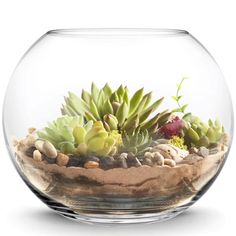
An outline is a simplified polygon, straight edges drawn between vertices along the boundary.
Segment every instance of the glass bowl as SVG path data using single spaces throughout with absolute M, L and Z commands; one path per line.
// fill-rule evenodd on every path
M 166 29 L 69 29 L 49 31 L 33 44 L 20 61 L 11 77 L 6 93 L 3 114 L 3 124 L 6 141 L 12 161 L 23 180 L 36 195 L 51 208 L 62 215 L 79 221 L 98 223 L 134 223 L 162 221 L 173 217 L 184 211 L 203 195 L 217 177 L 224 164 L 231 145 L 233 129 L 233 114 L 230 95 L 220 70 L 213 58 L 201 44 L 187 31 Z

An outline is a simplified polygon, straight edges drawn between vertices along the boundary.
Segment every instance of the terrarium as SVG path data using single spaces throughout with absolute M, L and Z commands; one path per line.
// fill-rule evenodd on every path
M 20 61 L 12 76 L 6 93 L 3 114 L 3 124 L 7 146 L 15 167 L 24 181 L 35 194 L 52 209 L 65 216 L 80 221 L 102 223 L 132 223 L 160 221 L 171 218 L 184 211 L 203 195 L 216 178 L 223 166 L 231 146 L 233 127 L 233 115 L 230 96 L 221 72 L 215 61 L 205 48 L 190 34 L 183 30 L 153 29 L 70 29 L 49 31 L 33 44 Z

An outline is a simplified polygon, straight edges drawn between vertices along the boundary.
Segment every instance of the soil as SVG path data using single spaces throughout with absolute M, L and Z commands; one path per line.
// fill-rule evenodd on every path
M 126 169 L 122 168 L 116 168 L 105 170 L 99 168 L 91 169 L 87 169 L 80 167 L 61 167 L 56 164 L 49 164 L 44 161 L 39 162 L 26 155 L 24 146 L 20 146 L 16 148 L 16 157 L 19 167 L 31 184 L 45 194 L 60 202 L 64 203 L 70 201 L 76 201 L 81 198 L 91 197 L 112 198 L 145 198 L 147 197 L 160 199 L 164 201 L 170 200 L 174 202 L 180 202 L 195 196 L 215 175 L 219 169 L 224 159 L 227 152 L 227 147 L 213 155 L 209 155 L 204 158 L 196 154 L 190 154 L 192 158 L 186 158 L 174 167 L 164 166 L 154 166 L 152 167 L 144 165 L 139 167 L 131 167 Z

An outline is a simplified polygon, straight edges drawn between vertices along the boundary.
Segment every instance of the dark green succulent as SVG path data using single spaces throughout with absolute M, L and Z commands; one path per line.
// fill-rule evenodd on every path
M 126 132 L 123 132 L 122 136 L 122 140 L 123 144 L 122 151 L 129 152 L 131 152 L 135 154 L 138 154 L 143 151 L 149 146 L 152 140 L 147 130 L 141 131 L 138 128 L 136 131 L 131 134 L 128 135 Z
M 128 134 L 133 132 L 136 128 L 140 127 L 140 130 L 144 130 L 149 129 L 150 132 L 156 131 L 159 124 L 160 113 L 150 119 L 149 117 L 159 106 L 163 100 L 163 98 L 159 99 L 150 105 L 152 94 L 151 92 L 144 95 L 143 87 L 134 93 L 132 97 L 129 97 L 128 91 L 127 87 L 120 85 L 117 90 L 113 91 L 107 83 L 102 89 L 98 89 L 96 85 L 92 82 L 91 88 L 91 92 L 82 91 L 81 97 L 79 97 L 73 93 L 69 92 L 69 96 L 65 98 L 65 103 L 62 107 L 62 114 L 66 114 L 71 116 L 78 115 L 83 115 L 86 121 L 92 120 L 93 121 L 102 121 L 107 131 L 114 130 L 124 131 Z

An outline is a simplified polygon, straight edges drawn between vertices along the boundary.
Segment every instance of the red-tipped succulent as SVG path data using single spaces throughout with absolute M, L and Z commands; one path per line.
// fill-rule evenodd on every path
M 163 135 L 164 133 L 165 138 L 171 138 L 173 136 L 181 136 L 181 133 L 182 129 L 184 126 L 183 120 L 181 119 L 177 116 L 175 117 L 170 121 L 166 124 L 160 128 L 160 131 Z

